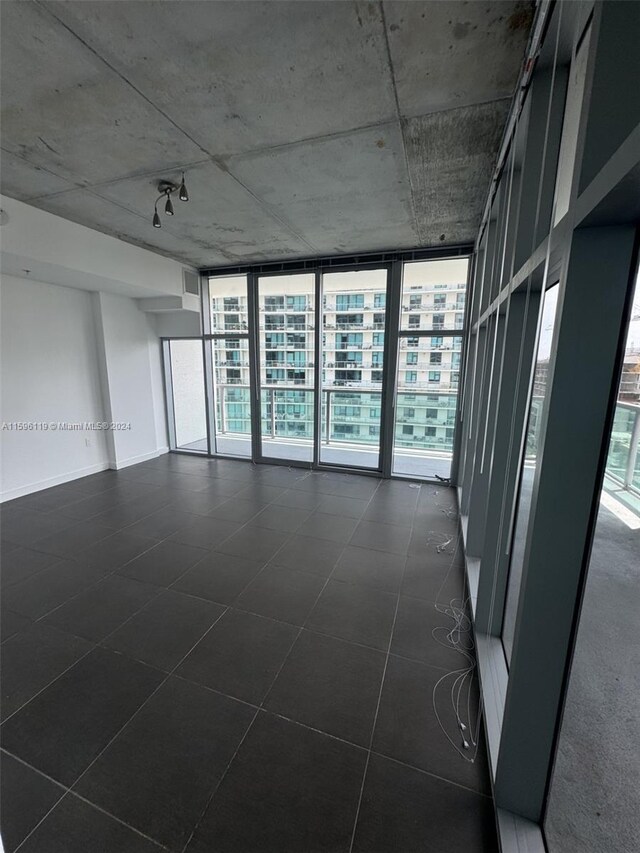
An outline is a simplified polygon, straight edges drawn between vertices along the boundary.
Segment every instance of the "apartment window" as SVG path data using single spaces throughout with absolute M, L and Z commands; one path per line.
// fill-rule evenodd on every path
M 287 381 L 293 382 L 295 384 L 303 384 L 306 380 L 306 374 L 304 370 L 287 370 Z
M 353 352 L 347 351 L 340 351 L 335 353 L 336 367 L 351 364 L 361 364 L 362 360 L 362 353 L 357 351 Z
M 265 329 L 280 329 L 284 327 L 284 315 L 280 314 L 265 314 Z
M 265 349 L 274 349 L 278 347 L 284 346 L 285 340 L 284 334 L 265 334 Z
M 420 326 L 420 315 L 413 315 L 409 317 L 408 327 L 411 329 L 418 329 Z
M 374 313 L 373 317 L 374 327 L 377 328 L 383 328 L 385 324 L 385 313 Z
M 287 328 L 291 328 L 299 330 L 305 329 L 306 325 L 306 319 L 304 314 L 296 314 L 294 315 L 290 315 L 286 317 L 287 324 Z
M 362 347 L 363 341 L 363 333 L 341 333 L 336 335 L 336 349 L 345 349 L 349 347 Z
M 364 294 L 338 294 L 336 297 L 336 311 L 345 311 L 362 308 L 364 307 Z
M 413 419 L 415 416 L 415 409 L 413 408 L 404 408 L 404 417 L 406 418 Z
M 306 362 L 306 353 L 302 351 L 295 351 L 291 352 L 287 352 L 286 357 L 287 364 L 291 365 L 300 366 L 305 366 Z
M 434 329 L 445 329 L 445 315 L 442 313 L 434 313 L 432 323 Z
M 384 308 L 386 305 L 386 293 L 376 293 L 374 296 L 374 308 Z
M 363 326 L 363 314 L 336 314 L 336 326 L 339 328 L 343 328 L 353 326 Z
M 285 380 L 285 370 L 281 369 L 266 369 L 266 381 L 269 383 L 273 383 Z
M 335 372 L 335 383 L 340 384 L 348 382 L 360 382 L 362 375 L 361 370 L 343 370 L 337 369 Z
M 414 352 L 409 352 L 407 353 L 406 354 L 406 364 L 411 365 L 409 364 L 413 365 L 418 363 L 418 353 Z
M 383 380 L 383 371 L 381 370 L 373 370 L 371 374 L 371 378 L 372 382 L 382 382 Z
M 265 310 L 270 311 L 274 311 L 283 310 L 285 305 L 284 296 L 266 296 L 264 302 L 265 306 Z
M 434 408 L 427 408 L 426 411 L 426 419 L 429 420 L 434 420 L 438 418 L 438 410 Z
M 407 346 L 410 347 L 417 347 L 419 344 L 419 338 L 417 337 L 409 337 L 405 340 L 407 341 Z
M 435 437 L 437 432 L 436 427 L 428 426 L 425 429 L 425 435 L 429 437 Z
M 419 309 L 422 304 L 422 294 L 411 294 L 409 300 L 409 308 L 412 310 Z
M 241 369 L 227 369 L 226 373 L 227 379 L 227 383 L 232 384 L 236 384 L 240 383 L 241 379 Z
M 381 347 L 384 346 L 384 332 L 374 332 L 372 338 L 372 344 L 374 347 L 379 346 Z
M 405 382 L 408 383 L 416 383 L 417 381 L 417 372 L 415 371 L 406 371 L 405 374 Z
M 359 426 L 352 424 L 341 424 L 337 423 L 339 424 L 334 424 L 333 429 L 334 433 L 338 436 L 353 435 L 359 434 Z
M 409 436 L 413 436 L 414 432 L 414 427 L 410 425 L 403 425 L 402 428 L 402 434 L 405 435 Z
M 225 312 L 230 311 L 239 311 L 240 305 L 239 299 L 236 297 L 225 297 L 223 300 L 223 308 Z
M 431 352 L 429 355 L 429 363 L 432 365 L 438 365 L 442 363 L 442 354 L 439 352 Z
M 226 350 L 225 357 L 227 362 L 235 362 L 240 363 L 240 350 Z
M 226 314 L 225 317 L 225 330 L 240 330 L 240 314 Z
M 287 347 L 293 347 L 297 349 L 305 349 L 307 341 L 306 335 L 302 334 L 293 334 L 289 333 L 287 336 Z
M 434 308 L 439 309 L 444 309 L 446 302 L 446 294 L 434 294 L 433 300 Z
M 266 362 L 268 365 L 275 364 L 284 364 L 285 358 L 285 353 L 277 351 L 266 351 Z
M 435 383 L 439 383 L 441 379 L 441 373 L 438 371 L 429 371 L 428 374 L 428 381 L 431 382 Z
M 380 418 L 381 410 L 377 408 L 371 408 L 369 411 L 369 417 L 372 419 L 378 419 Z
M 380 430 L 379 426 L 369 426 L 369 436 L 378 438 L 380 434 Z
M 384 353 L 380 351 L 372 352 L 372 365 L 377 366 L 382 366 L 383 364 Z
M 435 336 L 431 337 L 431 347 L 434 348 L 438 348 L 443 346 L 444 338 L 441 336 Z
M 297 295 L 293 296 L 287 296 L 287 309 L 299 311 L 305 311 L 307 304 L 307 299 L 305 295 Z

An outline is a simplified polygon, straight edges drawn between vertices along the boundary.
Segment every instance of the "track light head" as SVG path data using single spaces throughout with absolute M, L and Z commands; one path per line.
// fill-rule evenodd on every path
M 161 222 L 156 206 L 153 218 L 153 226 L 156 228 L 161 228 Z
M 182 178 L 181 183 L 179 189 L 179 199 L 184 202 L 190 201 L 184 179 L 184 173 L 182 173 Z
M 174 215 L 174 211 L 169 191 L 167 190 L 166 195 L 165 214 L 172 216 Z

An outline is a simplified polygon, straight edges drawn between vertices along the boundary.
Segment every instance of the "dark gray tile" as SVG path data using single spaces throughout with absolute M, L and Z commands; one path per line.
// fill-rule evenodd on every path
M 493 806 L 490 799 L 388 759 L 374 754 L 369 763 L 352 851 L 359 853 L 389 853 L 394 850 L 407 853 L 495 853 L 498 849 Z
M 298 534 L 345 544 L 349 541 L 356 528 L 357 520 L 351 518 L 332 515 L 315 511 L 298 530 Z
M 310 511 L 300 508 L 284 507 L 280 505 L 271 504 L 261 511 L 255 518 L 255 524 L 267 528 L 291 533 L 295 532 L 310 515 Z
M 180 679 L 170 678 L 145 705 L 109 746 L 78 784 L 77 791 L 94 803 L 138 830 L 174 850 L 181 850 L 186 843 L 212 792 L 219 781 L 255 714 L 251 707 Z
M 34 540 L 34 549 L 40 550 L 63 557 L 72 557 L 89 546 L 100 541 L 114 533 L 113 529 L 90 520 L 80 522 L 68 527 L 64 526 L 55 532 L 43 538 Z
M 451 698 L 452 676 L 442 682 L 443 670 L 390 655 L 386 671 L 382 695 L 374 736 L 373 750 L 483 794 L 490 794 L 490 784 L 482 726 L 479 727 L 479 746 L 476 759 L 473 764 L 458 752 L 447 736 L 462 749 L 461 739 Z M 478 693 L 476 683 L 471 696 L 472 721 L 474 729 L 477 721 Z M 436 708 L 447 734 L 441 728 L 434 710 L 434 689 Z M 461 707 L 466 710 L 466 693 L 462 693 Z
M 257 574 L 263 566 L 262 562 L 254 561 L 215 551 L 211 551 L 174 583 L 172 588 L 196 596 L 224 604 L 231 604 Z
M 316 574 L 326 578 L 330 575 L 335 566 L 338 559 L 344 548 L 343 544 L 296 534 L 289 539 L 278 553 L 277 558 L 278 564 L 294 569 Z
M 97 647 L 2 725 L 3 744 L 6 749 L 46 774 L 68 786 L 72 785 L 78 777 L 164 678 L 163 673 L 110 651 Z
M 26 508 L 12 507 L 1 507 L 0 512 L 3 541 L 31 548 L 35 542 L 49 536 L 59 534 L 65 529 L 72 526 L 73 522 L 55 513 L 44 513 Z M 46 550 L 40 547 L 35 550 Z
M 145 582 L 163 586 L 169 586 L 209 552 L 207 550 L 168 540 L 154 546 L 119 569 L 119 574 Z
M 367 752 L 322 734 L 261 712 L 246 737 L 205 814 L 195 837 L 220 853 L 259 851 L 263 853 L 299 853 L 309 851 L 348 853 Z
M 130 618 L 104 642 L 108 647 L 163 670 L 170 671 L 225 611 L 222 606 L 167 589 L 154 599 L 139 612 Z
M 1 636 L 1 641 L 4 642 L 15 635 L 19 632 L 26 629 L 32 624 L 31 620 L 26 617 L 3 608 L 0 620 Z
M 357 519 L 361 518 L 368 505 L 368 501 L 349 497 L 343 497 L 339 495 L 323 495 L 317 507 L 318 511 L 323 513 Z
M 298 489 L 289 489 L 273 501 L 274 505 L 305 509 L 310 512 L 316 509 L 324 495 L 318 493 L 302 491 Z
M 3 593 L 3 604 L 7 609 L 33 619 L 39 618 L 104 577 L 102 569 L 80 564 L 72 560 L 62 560 L 51 567 L 42 571 L 23 582 L 10 587 Z
M 219 505 L 227 500 L 227 497 L 215 491 L 212 491 L 209 486 L 205 491 L 193 492 L 183 491 L 179 493 L 179 497 L 174 496 L 174 500 L 168 505 L 168 509 L 189 513 L 193 515 L 202 516 L 208 515 Z
M 56 627 L 80 637 L 98 642 L 113 631 L 160 592 L 157 587 L 119 576 L 110 576 L 93 587 L 81 593 L 52 612 L 42 620 L 44 624 Z
M 283 494 L 285 489 L 281 487 L 266 484 L 258 479 L 260 478 L 254 478 L 254 481 L 239 493 L 239 497 L 244 498 L 248 498 L 253 501 L 261 501 L 266 504 L 270 503 L 275 500 Z
M 154 546 L 156 540 L 131 534 L 127 531 L 118 531 L 111 536 L 77 554 L 75 559 L 92 567 L 101 569 L 105 574 L 112 572 L 127 564 L 131 560 Z
M 158 853 L 162 848 L 126 826 L 71 794 L 67 794 L 64 798 L 37 828 L 20 849 L 20 853 L 100 853 Z
M 202 517 L 173 534 L 171 538 L 175 541 L 190 545 L 207 549 L 216 548 L 240 528 L 240 523 L 208 517 Z
M 234 605 L 238 608 L 296 625 L 302 626 L 314 605 L 325 583 L 324 578 L 277 565 L 271 565 L 263 569 L 238 598 Z
M 363 585 L 389 592 L 397 593 L 401 584 L 405 560 L 403 556 L 380 551 L 352 546 L 347 546 L 340 557 L 333 575 L 332 579 Z
M 246 499 L 236 496 L 218 505 L 211 511 L 210 515 L 215 518 L 223 519 L 241 524 L 248 522 L 264 509 L 265 505 L 263 501 L 248 498 Z
M 119 530 L 128 527 L 168 504 L 169 497 L 164 491 L 162 495 L 139 499 L 131 500 L 116 505 L 94 516 L 93 520 Z
M 47 627 L 40 623 L 35 624 L 11 638 L 4 644 L 2 652 L 2 697 L 1 710 L 3 719 L 9 716 L 59 676 L 92 648 L 92 644 L 80 638 Z
M 198 520 L 198 516 L 176 508 L 172 504 L 157 510 L 127 528 L 128 533 L 161 541 L 177 531 L 184 528 Z
M 17 545 L 10 553 L 3 554 L 0 569 L 0 577 L 3 588 L 22 581 L 58 562 L 60 558 L 54 555 L 25 548 Z
M 80 500 L 70 501 L 60 508 L 60 514 L 66 517 L 80 521 L 91 519 L 97 515 L 121 503 L 125 500 L 120 493 L 114 493 L 113 488 L 95 495 L 87 496 Z
M 363 520 L 378 523 L 391 524 L 403 526 L 410 526 L 414 512 L 415 501 L 399 502 L 391 497 L 379 497 L 378 493 L 369 504 L 363 516 Z
M 386 651 L 391 633 L 396 605 L 397 596 L 392 594 L 359 585 L 330 580 L 314 608 L 307 622 L 308 628 L 349 641 L 356 642 Z
M 261 617 L 239 611 L 228 611 L 197 645 L 177 670 L 177 674 L 236 698 L 257 704 L 261 702 L 275 678 L 298 633 L 297 629 L 292 626 Z
M 65 793 L 64 789 L 6 753 L 1 753 L 0 758 L 2 832 L 2 845 L 5 853 L 12 853 L 37 824 Z
M 407 554 L 412 528 L 403 526 L 367 521 L 362 521 L 358 526 L 351 540 L 352 545 L 403 555 Z
M 384 653 L 304 630 L 296 642 L 264 704 L 266 709 L 365 747 L 369 747 L 385 662 Z
M 453 670 L 466 667 L 467 659 L 448 643 L 447 636 L 456 625 L 455 618 L 437 609 L 433 602 L 404 596 L 400 596 L 391 649 L 392 653 L 424 662 L 431 665 Z M 472 643 L 471 626 L 467 623 L 460 632 L 460 641 L 470 648 Z M 447 605 L 439 605 L 442 609 Z
M 401 592 L 405 595 L 432 601 L 449 602 L 453 599 L 462 599 L 464 595 L 464 569 L 457 565 L 442 565 L 441 561 L 435 560 L 429 555 L 411 556 L 407 559 Z
M 248 524 L 220 545 L 217 549 L 223 552 L 264 563 L 271 559 L 279 550 L 288 538 L 288 534 Z
M 66 508 L 82 499 L 76 490 L 71 486 L 60 485 L 46 489 L 27 495 L 20 499 L 20 506 L 42 512 L 49 512 Z M 65 512 L 61 514 L 68 515 Z

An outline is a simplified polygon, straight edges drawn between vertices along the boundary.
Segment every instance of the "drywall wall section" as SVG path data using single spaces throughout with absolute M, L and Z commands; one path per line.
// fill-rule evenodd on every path
M 102 422 L 105 417 L 100 384 L 95 328 L 90 293 L 5 275 L 2 282 L 0 302 L 1 323 L 0 396 L 2 500 L 8 499 L 96 472 L 109 467 L 104 433 L 60 426 Z
M 107 449 L 110 467 L 120 468 L 152 458 L 167 450 L 166 430 L 160 412 L 158 395 L 161 384 L 160 344 L 149 316 L 139 310 L 133 299 L 104 292 L 93 295 L 96 325 L 98 329 L 100 369 L 105 406 L 112 426 L 107 437 Z

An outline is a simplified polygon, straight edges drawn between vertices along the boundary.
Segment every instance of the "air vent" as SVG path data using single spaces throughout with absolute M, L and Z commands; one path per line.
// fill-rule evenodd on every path
M 197 296 L 200 296 L 200 284 L 198 275 L 187 270 L 183 270 L 183 292 Z

